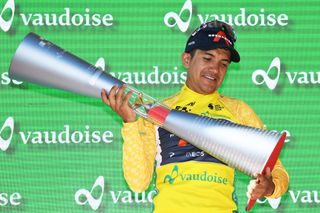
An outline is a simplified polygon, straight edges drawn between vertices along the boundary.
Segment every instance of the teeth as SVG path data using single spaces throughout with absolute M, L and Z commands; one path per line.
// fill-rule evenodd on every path
M 215 80 L 215 78 L 211 76 L 205 75 L 204 77 L 211 80 Z

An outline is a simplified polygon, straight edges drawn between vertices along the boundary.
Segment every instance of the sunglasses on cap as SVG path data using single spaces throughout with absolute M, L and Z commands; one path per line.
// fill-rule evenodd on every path
M 212 30 L 217 30 L 215 29 L 219 28 L 225 32 L 232 40 L 233 43 L 237 42 L 236 41 L 236 35 L 234 29 L 228 24 L 224 22 L 218 20 L 214 20 L 209 22 L 201 24 L 201 26 L 192 33 L 192 37 L 193 36 L 198 32 L 201 30 L 209 32 Z

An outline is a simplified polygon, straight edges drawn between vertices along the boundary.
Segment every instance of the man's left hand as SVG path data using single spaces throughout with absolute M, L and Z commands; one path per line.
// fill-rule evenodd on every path
M 271 172 L 269 166 L 266 170 L 266 172 L 264 175 L 260 174 L 257 174 L 256 179 L 250 181 L 249 185 L 248 186 L 247 197 L 250 199 L 254 199 L 254 200 L 258 199 L 262 197 L 269 196 L 273 194 L 275 187 L 274 182 L 273 184 Z

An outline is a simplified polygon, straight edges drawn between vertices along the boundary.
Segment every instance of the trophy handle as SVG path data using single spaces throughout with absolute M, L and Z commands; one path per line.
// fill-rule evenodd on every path
M 268 167 L 270 168 L 270 171 L 272 171 L 276 162 L 278 158 L 284 143 L 286 137 L 286 133 L 284 132 L 281 136 L 278 142 L 269 158 L 266 163 L 261 173 L 261 174 L 265 174 Z M 246 209 L 244 210 L 248 211 L 252 210 L 251 209 L 254 205 L 256 201 L 255 199 L 249 199 L 247 203 Z

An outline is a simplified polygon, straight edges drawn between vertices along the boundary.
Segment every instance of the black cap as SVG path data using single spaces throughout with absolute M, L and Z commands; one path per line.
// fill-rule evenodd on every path
M 228 49 L 231 54 L 231 61 L 236 62 L 240 62 L 240 56 L 238 52 L 234 49 L 234 45 L 236 41 L 236 36 L 234 31 L 232 27 L 224 22 L 216 20 L 202 24 L 198 29 L 195 30 L 189 38 L 186 45 L 185 50 L 186 53 L 190 53 L 193 49 L 208 50 L 220 48 Z

